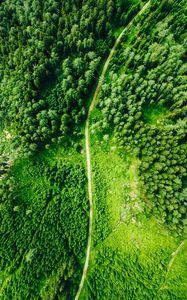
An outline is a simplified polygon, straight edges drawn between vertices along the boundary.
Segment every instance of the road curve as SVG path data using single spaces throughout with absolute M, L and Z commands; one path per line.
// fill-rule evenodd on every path
M 88 241 L 86 257 L 82 276 L 76 296 L 75 295 L 75 300 L 78 300 L 83 287 L 85 281 L 88 268 L 91 250 L 92 229 L 93 217 L 93 210 L 92 191 L 91 170 L 90 148 L 89 145 L 89 124 L 90 116 L 94 106 L 96 100 L 101 89 L 106 72 L 111 59 L 122 37 L 132 24 L 135 19 L 136 18 L 144 12 L 149 5 L 151 1 L 148 1 L 143 7 L 136 15 L 127 26 L 126 26 L 117 39 L 106 61 L 104 66 L 97 86 L 91 103 L 89 109 L 87 116 L 85 130 L 85 139 L 86 153 L 87 169 L 88 185 L 89 207 L 90 205 L 89 227 Z
M 168 273 L 169 274 L 175 259 L 177 255 L 180 251 L 181 249 L 187 241 L 187 240 L 183 240 L 175 251 L 175 253 L 174 251 L 171 255 L 172 257 L 169 262 L 167 269 L 167 274 L 166 272 L 164 283 L 161 285 L 160 290 L 166 289 L 167 288 L 166 283 L 168 277 Z

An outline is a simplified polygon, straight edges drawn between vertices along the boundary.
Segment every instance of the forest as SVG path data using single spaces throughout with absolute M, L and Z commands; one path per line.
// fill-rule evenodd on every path
M 187 0 L 76 0 L 33 0 L 2 0 L 0 4 L 0 300 L 42 299 L 47 300 L 67 299 L 84 300 L 133 300 L 186 300 L 187 288 L 187 93 Z M 113 54 L 109 56 L 117 40 L 123 32 Z M 92 251 L 87 251 L 90 237 Z M 108 59 L 108 64 L 102 80 L 102 74 Z M 90 185 L 93 199 L 90 203 Z M 88 138 L 84 132 L 88 125 Z M 85 265 L 88 257 L 88 267 L 85 272 Z M 83 285 L 77 297 L 82 281 Z
M 157 215 L 165 222 L 170 224 L 170 229 L 177 229 L 182 230 L 186 223 L 187 205 L 186 201 L 187 193 L 186 178 L 187 156 L 187 124 L 186 120 L 187 88 L 187 57 L 184 27 L 187 19 L 186 12 L 183 8 L 185 3 L 181 1 L 177 4 L 160 9 L 164 11 L 165 18 L 160 22 L 160 11 L 158 7 L 152 14 L 152 18 L 157 21 L 153 28 L 142 18 L 136 26 L 142 28 L 133 35 L 138 35 L 138 39 L 130 37 L 125 44 L 121 43 L 118 52 L 111 63 L 97 106 L 101 113 L 98 118 L 98 122 L 94 122 L 94 127 L 104 131 L 104 134 L 114 134 L 114 138 L 127 152 L 135 150 L 137 156 L 141 162 L 139 172 L 142 198 L 150 202 L 150 213 Z M 149 39 L 143 39 L 144 34 L 150 32 Z
M 7 124 L 12 134 L 13 143 L 15 147 L 22 146 L 22 151 L 30 155 L 44 146 L 48 147 L 52 143 L 65 140 L 70 133 L 72 138 L 79 133 L 79 128 L 85 117 L 86 101 L 89 91 L 98 73 L 101 60 L 105 58 L 114 40 L 113 28 L 121 25 L 125 25 L 139 7 L 139 1 L 133 1 L 59 1 L 21 1 L 14 1 L 3 1 L 0 10 L 0 20 L 1 56 L 0 67 L 2 71 L 0 76 L 1 84 L 0 88 L 1 114 L 2 123 Z M 125 15 L 125 7 L 130 8 Z

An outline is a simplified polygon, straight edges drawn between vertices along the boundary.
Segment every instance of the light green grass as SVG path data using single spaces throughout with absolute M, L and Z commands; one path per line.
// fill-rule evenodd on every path
M 167 110 L 168 109 L 161 105 L 150 105 L 149 107 L 145 108 L 143 113 L 145 122 L 152 125 L 159 125 L 160 122 L 164 120 Z
M 121 27 L 114 28 L 114 35 L 116 39 L 117 39 L 119 35 L 120 35 L 124 28 L 124 27 L 121 26 Z
M 16 155 L 19 149 L 15 150 L 13 146 L 12 139 L 13 141 L 13 133 L 2 127 L 0 123 L 0 156 L 4 156 L 9 159 L 12 159 L 17 156 Z
M 133 206 L 135 200 L 138 201 L 139 192 L 138 188 L 137 167 L 139 163 L 135 156 L 124 153 L 125 154 L 120 153 L 118 148 L 113 144 L 110 145 L 107 152 L 102 151 L 102 147 L 103 144 L 94 148 L 92 155 L 92 159 L 100 171 L 102 177 L 104 177 L 107 184 L 106 203 L 110 213 L 110 222 L 112 227 L 115 227 L 120 220 L 124 209 L 125 204 L 127 203 L 127 198 L 129 204 L 129 199 L 132 200 L 132 205 L 129 206 Z
M 141 260 L 142 264 L 146 263 L 146 259 L 149 259 L 150 254 L 160 249 L 168 249 L 168 253 L 172 252 L 176 247 L 176 241 L 165 228 L 161 225 L 153 218 L 149 220 L 142 219 L 142 221 L 134 224 L 129 224 L 121 223 L 117 229 L 113 231 L 113 232 L 108 238 L 105 242 L 109 246 L 114 250 L 117 248 L 124 252 L 131 252 L 134 248 L 139 249 L 140 253 L 139 259 Z M 169 255 L 168 258 L 169 260 Z

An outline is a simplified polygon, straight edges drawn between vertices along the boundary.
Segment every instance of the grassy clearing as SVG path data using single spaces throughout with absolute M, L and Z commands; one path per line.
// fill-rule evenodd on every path
M 131 207 L 131 211 L 135 200 L 138 201 L 138 180 L 136 172 L 138 164 L 138 160 L 132 155 L 126 154 L 119 151 L 116 146 L 111 144 L 107 152 L 102 151 L 102 146 L 98 146 L 94 148 L 92 155 L 92 159 L 94 163 L 95 168 L 100 172 L 106 183 L 107 187 L 106 197 L 105 201 L 109 211 L 110 217 L 110 223 L 113 229 L 118 223 L 126 218 L 130 218 L 127 215 L 127 210 L 129 214 Z M 125 203 L 128 201 L 132 200 L 130 204 L 126 208 Z M 137 209 L 139 207 L 137 202 Z
M 138 249 L 140 253 L 139 260 L 142 264 L 146 264 L 149 259 L 149 256 L 153 253 L 157 252 L 159 250 L 164 249 L 168 251 L 168 260 L 169 258 L 169 254 L 175 249 L 176 245 L 175 239 L 171 236 L 168 231 L 153 218 L 149 220 L 147 220 L 142 217 L 141 221 L 134 224 L 127 224 L 123 222 L 119 226 L 108 238 L 105 242 L 110 247 L 114 250 L 119 249 L 124 252 L 130 252 L 134 249 Z M 165 265 L 165 272 L 167 265 Z
M 126 162 L 116 154 L 114 153 L 108 153 L 106 154 L 100 150 L 99 152 L 97 146 L 97 152 L 96 152 L 92 155 L 93 159 L 98 166 L 99 169 L 107 184 L 106 202 L 110 213 L 110 221 L 112 226 L 114 226 L 120 217 L 120 208 L 123 202 L 123 197 L 124 175 L 124 170 L 126 166 Z M 121 168 L 117 168 L 120 164 Z
M 15 150 L 13 146 L 12 141 L 13 134 L 1 126 L 1 123 L 0 125 L 0 155 L 3 156 L 8 157 L 6 158 L 12 159 L 17 156 L 16 155 L 17 151 Z
M 144 117 L 144 121 L 149 124 L 153 125 L 157 125 L 162 121 L 164 120 L 167 110 L 168 109 L 163 106 L 159 105 L 150 105 L 149 107 L 145 108 L 143 113 Z
M 117 39 L 119 35 L 120 35 L 124 28 L 125 27 L 116 27 L 118 28 L 114 28 L 114 35 L 116 39 Z
M 115 299 L 184 299 L 185 291 L 184 288 L 180 298 L 171 298 L 176 293 L 175 286 L 171 284 L 166 291 L 159 290 L 164 283 L 167 272 L 167 268 L 171 255 L 180 243 L 180 241 L 173 237 L 168 230 L 153 217 L 147 220 L 145 213 L 140 197 L 138 187 L 138 169 L 139 161 L 132 155 L 122 154 L 120 149 L 105 146 L 109 151 L 103 151 L 102 146 L 92 147 L 93 175 L 94 197 L 95 204 L 94 211 L 94 226 L 93 239 L 97 242 L 92 249 L 92 257 L 85 289 L 81 299 Z M 177 286 L 182 288 L 186 281 L 177 274 L 173 273 L 173 281 L 177 281 Z M 101 184 L 98 187 L 98 171 L 100 174 L 100 180 Z M 180 267 L 184 261 L 184 256 L 180 261 Z M 181 274 L 185 273 L 185 266 L 182 273 Z M 102 230 L 105 234 L 101 234 Z M 99 240 L 97 236 L 99 232 Z

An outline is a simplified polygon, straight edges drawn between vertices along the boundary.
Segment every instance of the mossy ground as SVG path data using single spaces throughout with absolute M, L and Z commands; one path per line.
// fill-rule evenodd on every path
M 155 125 L 161 123 L 159 122 L 163 121 L 168 110 L 164 106 L 158 105 L 151 105 L 153 106 L 146 107 L 144 110 L 144 121 L 149 124 L 151 125 Z

